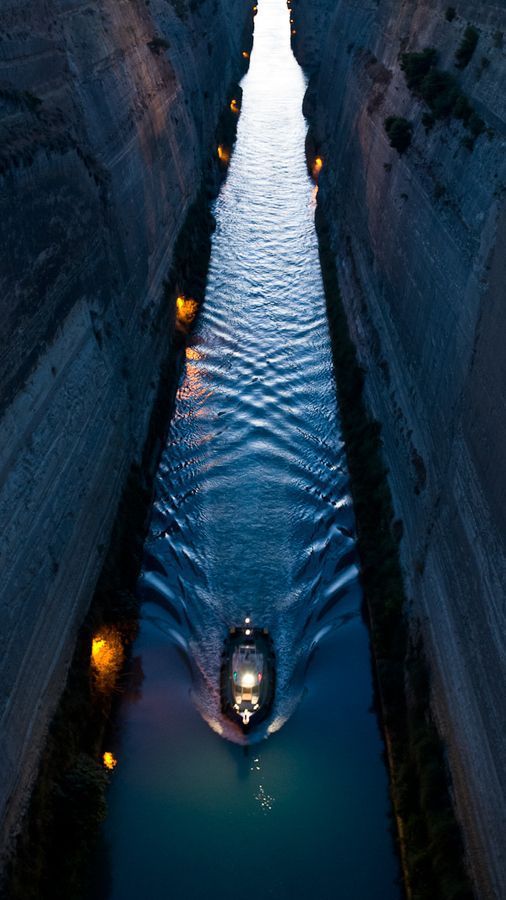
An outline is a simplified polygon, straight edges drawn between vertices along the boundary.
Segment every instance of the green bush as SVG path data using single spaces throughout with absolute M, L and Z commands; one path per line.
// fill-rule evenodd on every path
M 461 43 L 458 48 L 455 55 L 455 64 L 457 68 L 464 69 L 469 63 L 475 52 L 479 38 L 479 32 L 473 25 L 468 25 L 465 30 Z
M 453 117 L 461 120 L 472 136 L 463 142 L 471 151 L 474 146 L 474 140 L 486 131 L 486 124 L 475 112 L 467 97 L 461 90 L 456 78 L 450 73 L 436 68 L 437 53 L 432 47 L 421 52 L 405 53 L 401 56 L 401 67 L 404 72 L 407 84 L 411 91 L 425 101 L 431 112 L 423 114 L 422 121 L 427 132 L 433 127 L 437 119 Z
M 431 109 L 436 118 L 441 118 L 451 115 L 456 104 L 460 96 L 460 92 L 458 86 L 453 77 L 449 73 L 433 68 L 432 68 L 423 80 L 420 90 L 421 95 Z
M 437 61 L 437 51 L 433 48 L 428 48 L 420 52 L 402 53 L 400 64 L 405 75 L 408 88 L 415 93 L 419 92 L 424 79 Z
M 108 777 L 105 768 L 87 754 L 81 752 L 72 768 L 64 774 L 57 788 L 57 800 L 59 807 L 61 826 L 69 843 L 83 841 L 87 844 L 92 843 L 97 836 L 100 825 L 105 820 L 107 809 L 105 794 L 108 782 Z
M 431 130 L 434 126 L 436 121 L 434 115 L 431 113 L 424 112 L 422 116 L 422 123 L 424 127 L 427 132 Z
M 150 50 L 157 55 L 159 55 L 161 51 L 168 50 L 170 46 L 169 42 L 163 37 L 156 36 L 146 43 Z
M 485 132 L 485 124 L 483 120 L 474 112 L 473 112 L 469 119 L 468 123 L 468 127 L 472 135 L 476 138 Z
M 454 116 L 458 118 L 467 123 L 471 117 L 473 113 L 473 109 L 466 96 L 462 94 L 460 94 L 457 99 L 454 106 L 453 111 Z
M 401 155 L 408 149 L 411 143 L 413 126 L 409 121 L 402 117 L 392 117 L 387 118 L 384 123 L 386 132 L 388 136 L 391 146 Z

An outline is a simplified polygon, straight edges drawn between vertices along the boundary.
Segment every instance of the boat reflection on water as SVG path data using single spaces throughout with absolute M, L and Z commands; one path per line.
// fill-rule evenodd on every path
M 231 627 L 223 649 L 220 682 L 221 707 L 223 714 L 241 727 L 242 731 L 246 734 L 269 715 L 273 702 L 275 691 L 275 657 L 272 639 L 267 629 L 254 627 L 248 616 L 241 627 Z

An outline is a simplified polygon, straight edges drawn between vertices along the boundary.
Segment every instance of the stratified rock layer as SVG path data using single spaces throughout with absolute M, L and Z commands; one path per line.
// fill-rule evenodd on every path
M 140 458 L 163 361 L 167 358 L 175 313 L 164 308 L 163 281 L 170 267 L 175 240 L 198 189 L 230 83 L 240 72 L 242 41 L 251 19 L 251 4 L 237 0 L 5 0 L 0 17 L 0 195 L 1 248 L 0 295 L 2 330 L 0 337 L 0 759 L 0 816 L 3 845 L 17 819 L 35 772 L 44 732 L 61 690 L 77 630 L 91 598 L 127 473 L 133 461 Z
M 506 897 L 506 534 L 506 236 L 506 11 L 502 3 L 458 1 L 454 20 L 446 18 L 447 3 L 432 0 L 293 0 L 296 55 L 313 73 L 307 103 L 318 151 L 325 158 L 318 193 L 332 226 L 342 292 L 351 330 L 367 373 L 367 395 L 372 408 L 384 426 L 385 451 L 398 516 L 403 520 L 402 558 L 415 617 L 421 620 L 433 665 L 435 710 L 447 742 L 458 805 L 479 897 Z M 478 138 L 472 151 L 463 143 L 469 132 L 458 119 L 442 119 L 427 133 L 421 119 L 427 108 L 409 92 L 398 59 L 400 51 L 436 47 L 440 67 L 452 72 L 490 132 Z M 383 123 L 388 116 L 404 116 L 414 125 L 412 146 L 403 157 L 390 147 Z M 480 31 L 478 46 L 467 68 L 457 70 L 454 56 L 468 22 Z

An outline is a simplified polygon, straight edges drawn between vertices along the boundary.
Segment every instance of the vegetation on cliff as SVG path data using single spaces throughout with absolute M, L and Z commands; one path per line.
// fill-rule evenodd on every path
M 402 155 L 410 146 L 412 138 L 413 126 L 408 120 L 402 117 L 392 117 L 385 119 L 385 129 L 389 138 L 390 145 Z
M 419 52 L 406 52 L 401 55 L 400 64 L 405 76 L 407 85 L 411 92 L 426 103 L 431 113 L 424 115 L 424 124 L 426 128 L 432 127 L 437 119 L 452 118 L 460 120 L 469 132 L 472 144 L 486 129 L 485 123 L 476 113 L 471 103 L 452 74 L 437 67 L 438 54 L 436 48 L 427 48 Z
M 455 54 L 455 63 L 456 67 L 462 69 L 466 67 L 472 59 L 478 43 L 479 37 L 479 32 L 473 25 L 468 25 L 465 30 L 462 40 Z

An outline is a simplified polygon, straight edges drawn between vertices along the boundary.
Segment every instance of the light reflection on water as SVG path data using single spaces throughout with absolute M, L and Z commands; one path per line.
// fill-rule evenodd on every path
M 279 900 L 397 900 L 397 865 L 388 828 L 387 784 L 377 723 L 370 711 L 372 692 L 367 632 L 361 620 L 353 521 L 343 448 L 338 428 L 328 333 L 314 225 L 315 188 L 308 178 L 304 155 L 305 125 L 301 110 L 305 82 L 289 46 L 289 13 L 283 0 L 261 0 L 250 69 L 245 79 L 237 142 L 226 182 L 214 207 L 217 221 L 205 302 L 186 353 L 186 368 L 158 477 L 157 492 L 140 589 L 144 601 L 141 631 L 135 646 L 144 674 L 143 688 L 124 695 L 116 751 L 121 763 L 114 771 L 107 824 L 108 866 L 95 872 L 94 899 L 133 900 L 143 896 L 156 900 L 233 900 L 247 884 L 248 895 Z M 220 713 L 218 684 L 221 650 L 228 627 L 248 616 L 272 632 L 277 656 L 277 692 L 272 714 L 256 737 L 269 739 L 248 749 L 237 744 L 242 737 Z

